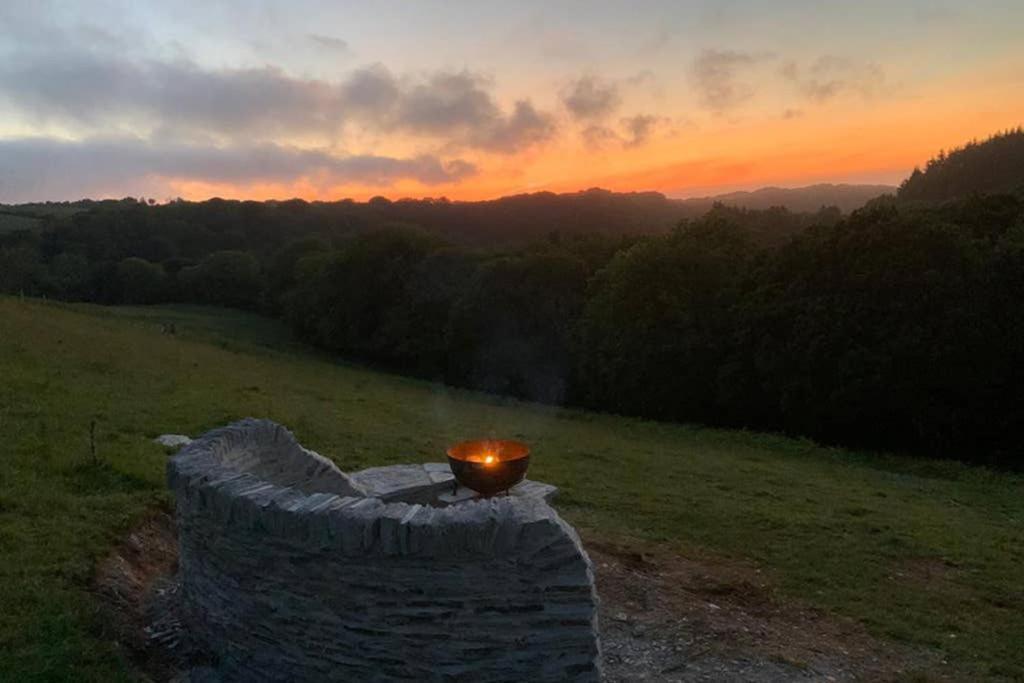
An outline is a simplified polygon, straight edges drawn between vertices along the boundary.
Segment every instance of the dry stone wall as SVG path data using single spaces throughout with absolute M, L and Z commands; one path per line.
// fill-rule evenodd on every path
M 339 680 L 352 681 L 598 681 L 600 676 L 592 568 L 574 530 L 542 499 L 512 496 L 471 501 L 443 508 L 415 503 L 387 502 L 370 495 L 328 460 L 301 447 L 287 430 L 269 421 L 246 420 L 212 432 L 192 443 L 169 461 L 168 478 L 176 499 L 183 605 L 194 632 L 216 656 L 218 672 L 224 680 L 265 681 Z

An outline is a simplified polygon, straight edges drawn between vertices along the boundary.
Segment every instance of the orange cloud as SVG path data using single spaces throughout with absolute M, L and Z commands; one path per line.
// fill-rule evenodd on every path
M 987 83 L 974 80 L 945 84 L 913 96 L 862 100 L 838 99 L 805 108 L 802 116 L 794 118 L 772 111 L 751 112 L 737 122 L 712 118 L 673 135 L 656 136 L 639 146 L 594 149 L 569 131 L 545 147 L 506 157 L 483 155 L 471 159 L 482 171 L 462 181 L 428 185 L 403 178 L 386 187 L 353 184 L 325 185 L 306 178 L 287 183 L 213 184 L 186 179 L 172 181 L 176 191 L 186 198 L 199 199 L 215 195 L 260 199 L 297 196 L 325 200 L 349 197 L 362 200 L 381 193 L 390 197 L 446 196 L 452 199 L 475 200 L 537 190 L 570 191 L 599 186 L 618 191 L 652 190 L 681 195 L 774 184 L 792 186 L 817 182 L 896 182 L 943 148 L 947 148 L 1020 124 L 1024 105 L 1024 89 L 1009 89 L 1003 79 Z

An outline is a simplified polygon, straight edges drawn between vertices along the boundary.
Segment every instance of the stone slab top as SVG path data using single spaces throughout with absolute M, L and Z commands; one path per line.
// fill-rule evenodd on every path
M 403 502 L 437 506 L 442 507 L 480 498 L 480 494 L 457 484 L 447 463 L 423 463 L 385 466 L 369 468 L 350 474 L 352 478 L 369 496 L 379 498 L 386 502 Z M 557 487 L 537 481 L 525 480 L 508 490 L 508 496 L 519 498 L 531 498 L 550 502 L 557 493 Z

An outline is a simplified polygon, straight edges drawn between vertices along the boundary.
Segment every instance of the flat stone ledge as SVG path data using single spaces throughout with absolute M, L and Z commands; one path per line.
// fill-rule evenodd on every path
M 192 439 L 186 435 L 176 434 L 164 434 L 155 438 L 153 441 L 158 444 L 167 448 L 179 449 L 189 445 L 192 443 Z
M 398 465 L 369 468 L 349 475 L 371 497 L 378 498 L 385 502 L 402 502 L 443 507 L 481 498 L 480 494 L 470 489 L 457 485 L 447 463 L 426 463 L 421 464 Z M 524 480 L 509 490 L 507 495 L 514 498 L 535 499 L 550 502 L 558 492 L 557 487 L 542 482 Z

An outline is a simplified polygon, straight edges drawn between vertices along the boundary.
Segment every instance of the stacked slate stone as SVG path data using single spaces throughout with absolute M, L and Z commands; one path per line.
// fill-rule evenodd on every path
M 514 496 L 475 500 L 446 507 L 383 500 L 372 496 L 328 460 L 301 447 L 287 429 L 268 421 L 248 419 L 214 431 L 193 442 L 170 460 L 167 477 L 176 499 L 183 606 L 193 632 L 217 658 L 216 669 L 222 680 L 269 681 L 335 680 L 358 681 L 596 681 L 600 679 L 595 594 L 591 566 L 575 531 L 540 497 Z

